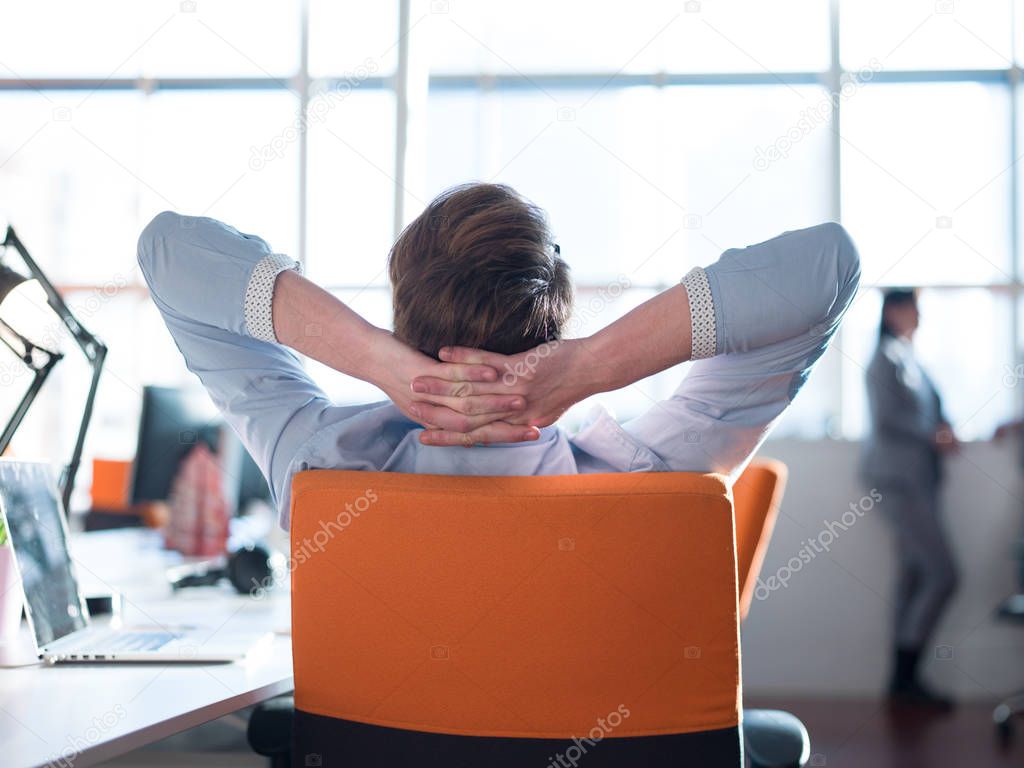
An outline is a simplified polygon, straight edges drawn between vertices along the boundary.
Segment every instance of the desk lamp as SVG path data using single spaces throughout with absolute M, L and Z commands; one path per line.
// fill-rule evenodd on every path
M 71 335 L 86 358 L 92 369 L 91 380 L 72 456 L 61 476 L 60 486 L 66 515 L 81 458 L 85 437 L 91 417 L 99 379 L 107 350 L 106 346 L 83 327 L 74 316 L 61 296 L 29 254 L 12 227 L 7 226 L 4 239 L 0 246 L 0 342 L 15 354 L 33 373 L 33 378 L 0 436 L 0 455 L 6 450 L 19 426 L 52 370 L 63 357 L 61 352 L 33 342 L 10 324 L 10 319 L 4 316 L 4 300 L 17 286 L 34 279 L 44 291 L 48 305 Z M 8 262 L 12 252 L 18 254 L 27 274 L 15 270 Z

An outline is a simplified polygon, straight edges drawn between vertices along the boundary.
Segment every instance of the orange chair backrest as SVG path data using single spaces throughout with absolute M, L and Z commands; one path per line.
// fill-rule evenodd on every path
M 601 723 L 615 724 L 604 736 L 618 737 L 692 732 L 737 726 L 740 690 L 736 571 L 731 496 L 722 476 L 677 473 L 621 474 L 544 477 L 459 477 L 317 470 L 297 474 L 292 489 L 292 610 L 296 708 L 304 712 L 390 727 L 465 735 L 560 738 L 589 733 Z
M 757 459 L 751 462 L 734 484 L 733 489 L 735 516 L 737 563 L 740 588 L 740 617 L 745 619 L 750 609 L 758 578 L 777 518 L 785 488 L 788 470 L 782 462 L 770 459 Z

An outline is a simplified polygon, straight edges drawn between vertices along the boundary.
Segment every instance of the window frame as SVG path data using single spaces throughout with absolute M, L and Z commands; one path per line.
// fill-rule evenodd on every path
M 395 73 L 361 78 L 360 89 L 390 91 L 395 99 L 395 175 L 393 181 L 393 236 L 397 236 L 404 224 L 408 206 L 404 190 L 407 174 L 411 99 L 422 98 L 427 88 L 487 93 L 496 89 L 541 87 L 552 92 L 583 87 L 617 89 L 639 86 L 669 87 L 678 86 L 816 84 L 835 94 L 854 72 L 843 67 L 840 54 L 840 0 L 829 0 L 828 29 L 830 40 L 829 67 L 822 71 L 706 73 L 660 72 L 613 74 L 591 72 L 510 74 L 431 74 L 427 63 L 411 59 L 409 34 L 416 23 L 412 17 L 414 0 L 392 0 L 398 3 L 398 55 Z M 975 82 L 1005 86 L 1010 99 L 1007 167 L 1011 168 L 1009 184 L 1011 270 L 1009 281 L 982 285 L 953 283 L 925 287 L 926 291 L 951 291 L 982 287 L 994 296 L 1011 296 L 1011 348 L 1004 353 L 1016 368 L 1021 363 L 1021 302 L 1024 297 L 1021 262 L 1021 171 L 1017 166 L 1024 139 L 1020 113 L 1024 99 L 1020 63 L 1016 58 L 1003 69 L 913 70 L 876 71 L 871 83 L 934 83 Z M 146 95 L 162 90 L 208 91 L 215 90 L 290 90 L 298 97 L 300 114 L 306 115 L 311 100 L 325 88 L 342 86 L 346 80 L 343 73 L 330 77 L 313 78 L 310 73 L 309 38 L 310 23 L 308 3 L 300 1 L 300 53 L 297 71 L 288 77 L 92 78 L 49 78 L 23 79 L 0 71 L 0 91 L 35 91 L 68 90 L 101 91 L 134 90 Z M 842 99 L 831 99 L 830 124 L 839 128 L 829 132 L 828 207 L 832 220 L 841 221 Z M 309 139 L 306 131 L 298 132 L 298 260 L 306 265 L 308 246 L 308 193 Z M 839 353 L 821 362 L 841 368 L 834 372 L 839 385 L 831 399 L 830 412 L 823 415 L 829 423 L 843 425 L 843 404 L 842 329 L 838 341 Z M 378 291 L 389 289 L 382 285 L 338 284 L 325 285 L 331 291 L 359 290 Z M 60 291 L 95 291 L 102 286 L 79 283 L 59 283 Z M 577 287 L 581 297 L 599 291 L 605 286 L 581 281 Z M 1024 392 L 1014 392 L 1014 409 L 1020 413 Z M 630 289 L 657 290 L 668 286 L 637 284 Z M 886 286 L 865 285 L 861 292 L 876 291 Z M 143 294 L 145 286 L 133 285 L 126 290 Z M 1017 55 L 1019 40 L 1011 39 L 1011 50 Z M 1015 36 L 1016 18 L 1011 18 L 1011 34 Z M 1011 4 L 1011 15 L 1018 12 L 1019 3 Z

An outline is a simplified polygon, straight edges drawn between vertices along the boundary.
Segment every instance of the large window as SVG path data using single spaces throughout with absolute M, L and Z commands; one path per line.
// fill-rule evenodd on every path
M 182 383 L 189 377 L 147 297 L 135 264 L 135 238 L 148 219 L 165 207 L 222 218 L 302 260 L 308 273 L 379 325 L 391 322 L 385 255 L 398 230 L 445 186 L 472 179 L 507 182 L 547 209 L 580 295 L 572 332 L 580 335 L 606 323 L 721 251 L 831 218 L 847 224 L 862 250 L 864 286 L 839 337 L 776 434 L 857 438 L 864 430 L 863 370 L 877 335 L 880 286 L 922 286 L 921 354 L 943 391 L 948 412 L 964 438 L 983 438 L 1014 410 L 1021 331 L 1020 156 L 1024 142 L 1018 81 L 1024 49 L 1024 0 L 834 0 L 647 0 L 624 4 L 572 1 L 397 0 L 361 5 L 342 0 L 179 0 L 169 2 L 41 0 L 0 9 L 0 210 L 111 351 L 86 454 L 131 454 L 142 383 Z M 16 448 L 22 455 L 52 450 L 55 433 L 69 450 L 84 378 L 71 353 L 28 421 Z M 622 417 L 671 392 L 686 370 L 674 370 L 604 398 Z M 341 401 L 378 397 L 374 390 L 312 365 L 326 389 Z M 5 377 L 0 406 L 10 407 L 26 378 Z

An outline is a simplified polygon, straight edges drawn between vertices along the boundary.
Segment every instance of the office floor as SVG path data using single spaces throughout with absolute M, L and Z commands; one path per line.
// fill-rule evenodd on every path
M 232 716 L 225 717 L 163 740 L 147 747 L 101 764 L 103 768 L 179 768 L 186 765 L 190 768 L 266 768 L 268 760 L 249 751 L 245 731 L 249 715 L 247 710 Z
M 963 705 L 951 716 L 942 718 L 924 717 L 910 713 L 891 717 L 885 705 L 877 701 L 798 700 L 747 701 L 747 705 L 785 709 L 799 716 L 808 728 L 812 741 L 812 758 L 809 765 L 830 768 L 997 768 L 1024 766 L 1024 719 L 1017 725 L 1016 738 L 1006 752 L 1000 749 L 995 739 L 991 723 L 991 706 L 986 704 Z M 222 719 L 103 764 L 107 768 L 168 768 L 185 765 L 201 768 L 265 768 L 265 760 L 247 751 L 243 718 Z
M 763 706 L 788 710 L 801 718 L 807 727 L 812 740 L 812 759 L 809 765 L 830 768 L 952 768 L 998 768 L 1024 765 L 1024 720 L 1018 721 L 1013 742 L 1005 752 L 998 747 L 991 719 L 993 704 L 962 705 L 949 717 L 924 716 L 910 712 L 891 715 L 884 703 L 877 701 L 840 701 L 799 699 L 747 702 L 747 706 Z

